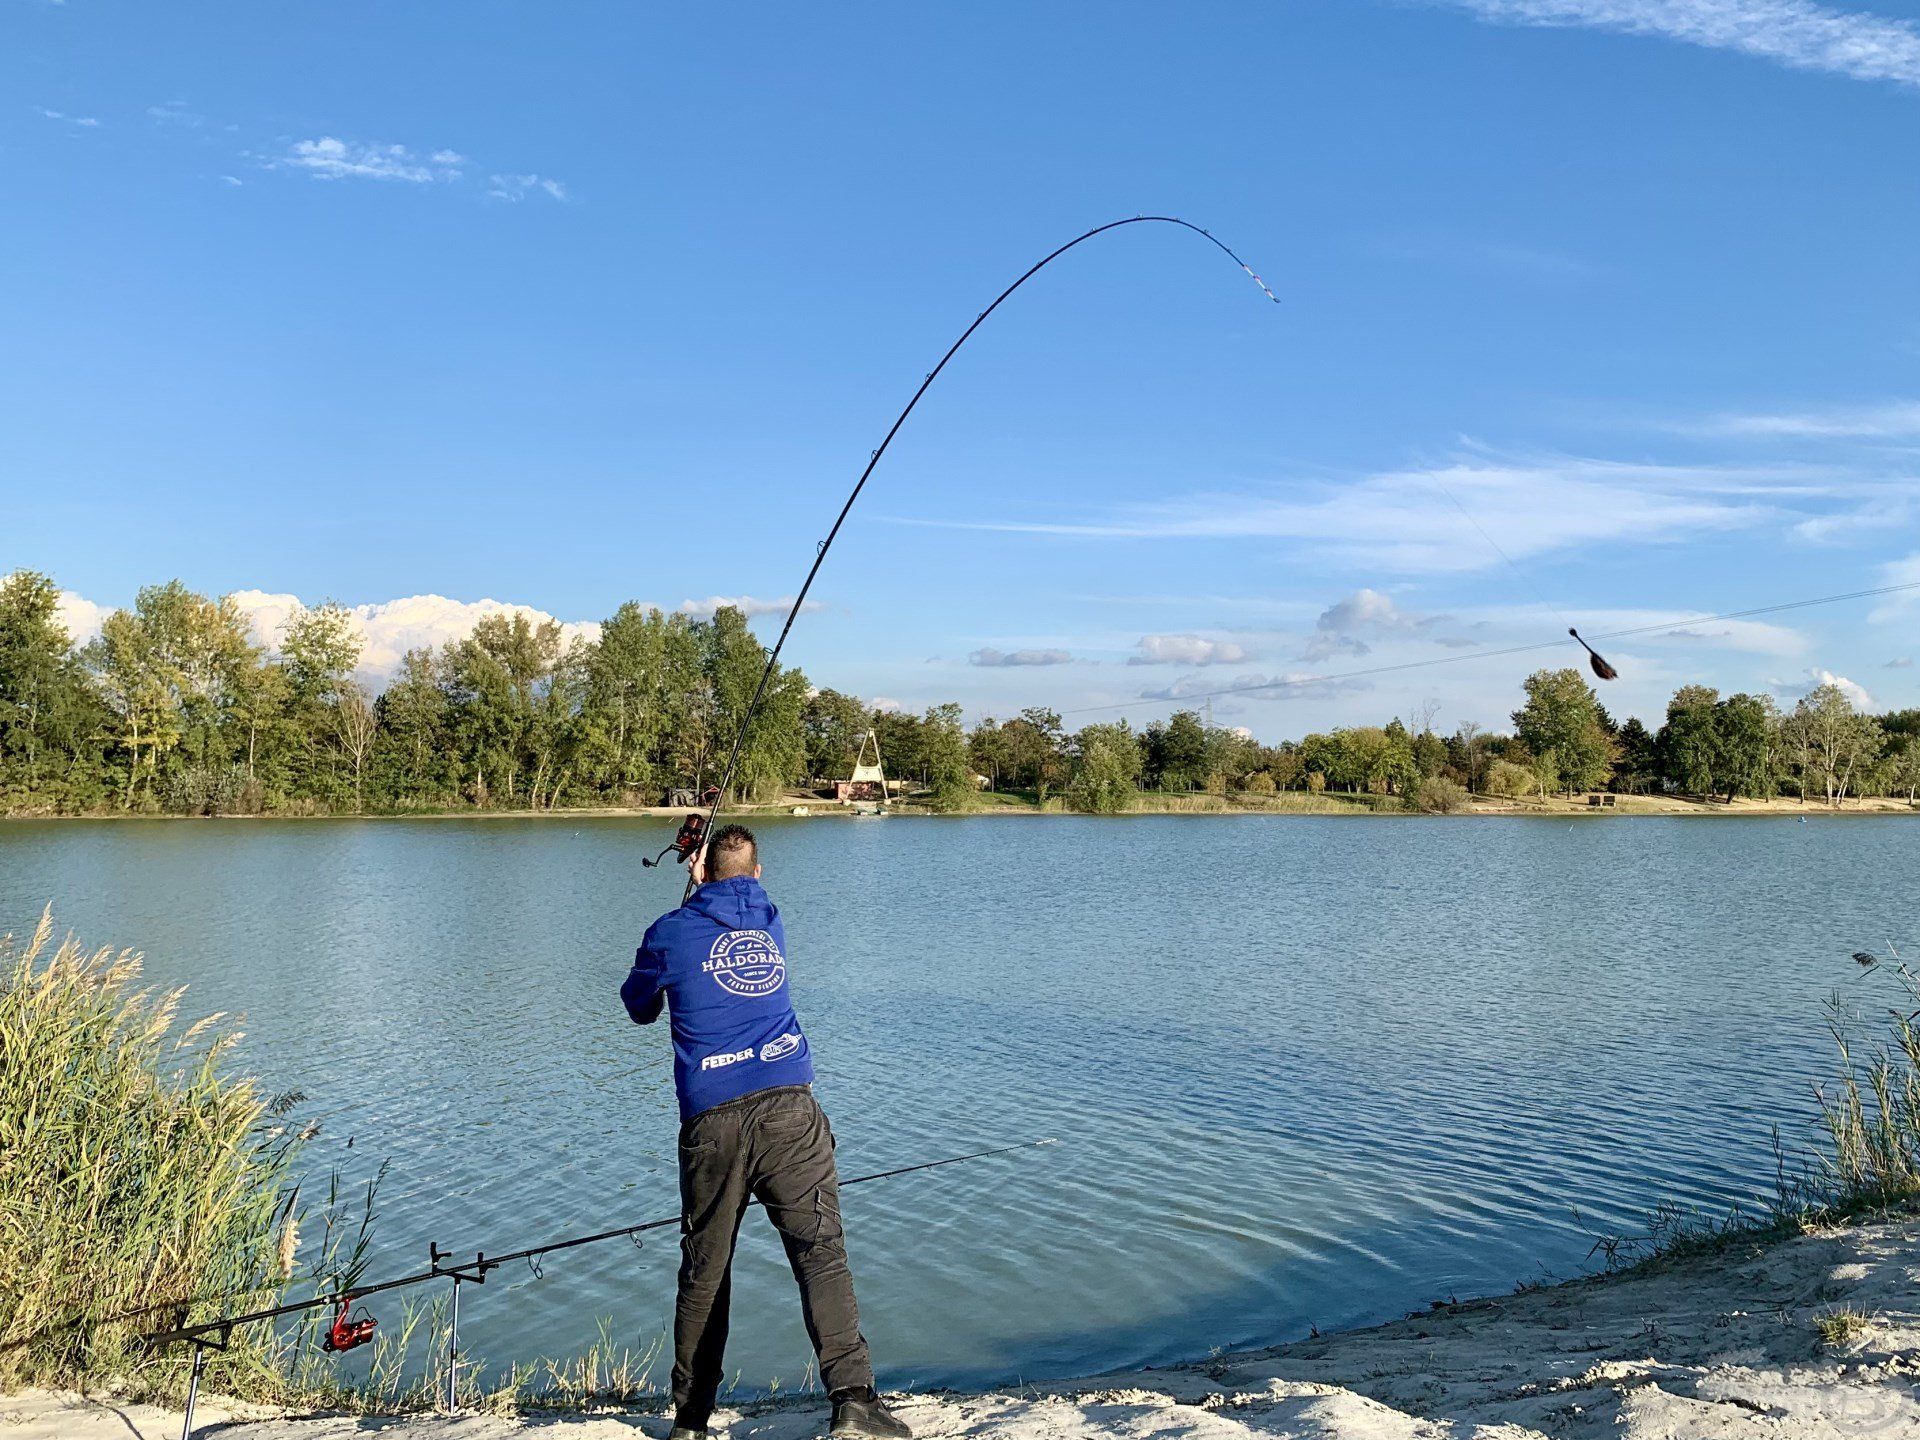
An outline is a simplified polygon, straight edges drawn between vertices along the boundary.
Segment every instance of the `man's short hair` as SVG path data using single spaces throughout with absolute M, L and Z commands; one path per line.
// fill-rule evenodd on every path
M 714 881 L 752 874 L 757 864 L 757 843 L 752 832 L 742 825 L 730 823 L 719 828 L 712 836 L 707 849 L 707 880 Z

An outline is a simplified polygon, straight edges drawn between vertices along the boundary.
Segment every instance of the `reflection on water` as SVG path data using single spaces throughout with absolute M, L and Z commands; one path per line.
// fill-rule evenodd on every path
M 1849 951 L 1912 935 L 1920 827 L 1900 820 L 1374 820 L 1231 817 L 762 823 L 767 882 L 786 919 L 797 991 L 848 1174 L 1049 1134 L 1060 1146 L 860 1187 L 845 1206 L 864 1322 L 886 1384 L 962 1383 L 1087 1372 L 1290 1338 L 1581 1266 L 1596 1231 L 1631 1228 L 1660 1199 L 1718 1207 L 1771 1189 L 1770 1126 L 1809 1140 L 1810 1084 L 1828 1062 L 1818 1002 L 1850 977 Z M 662 822 L 600 819 L 0 824 L 0 928 L 27 928 L 45 901 L 86 941 L 142 947 L 154 979 L 192 984 L 189 1008 L 246 1011 L 245 1059 L 274 1087 L 300 1087 L 327 1126 L 312 1159 L 362 1177 L 386 1157 L 374 1273 L 418 1266 L 428 1245 L 494 1252 L 674 1212 L 675 1113 L 665 1033 L 630 1026 L 615 995 L 645 924 L 678 899 L 679 877 L 638 866 L 663 840 Z M 495 1362 L 584 1347 L 605 1315 L 619 1337 L 645 1345 L 669 1322 L 676 1252 L 666 1239 L 638 1253 L 619 1243 L 553 1258 L 543 1279 L 502 1271 L 463 1301 L 463 1341 Z M 748 1387 L 800 1376 L 810 1356 L 773 1233 L 750 1216 L 737 1273 L 731 1361 Z

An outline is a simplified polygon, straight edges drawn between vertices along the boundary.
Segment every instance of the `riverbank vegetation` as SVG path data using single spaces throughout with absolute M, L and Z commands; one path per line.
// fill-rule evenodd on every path
M 177 582 L 142 588 L 133 607 L 108 615 L 97 638 L 76 647 L 59 620 L 59 590 L 47 576 L 21 570 L 0 582 L 0 813 L 318 814 L 456 812 L 659 805 L 673 789 L 700 791 L 713 782 L 767 657 L 740 611 L 724 607 L 705 620 L 624 604 L 587 641 L 520 614 L 487 616 L 461 641 L 410 651 L 378 694 L 359 679 L 361 644 L 348 611 L 331 604 L 297 611 L 269 649 L 229 599 L 201 597 Z M 1920 710 L 1865 715 L 1837 685 L 1823 685 L 1782 711 L 1771 698 L 1688 686 L 1676 691 L 1658 728 L 1612 718 L 1577 669 L 1541 670 L 1527 679 L 1509 733 L 1488 733 L 1469 723 L 1442 734 L 1430 704 L 1408 717 L 1267 744 L 1184 711 L 1139 729 L 1120 721 L 1067 730 L 1059 713 L 1036 706 L 966 727 L 958 704 L 908 715 L 810 684 L 798 669 L 778 669 L 746 740 L 731 803 L 803 800 L 849 775 L 863 732 L 876 733 L 888 769 L 917 804 L 942 812 L 977 808 L 982 793 L 1022 795 L 1032 806 L 1106 813 L 1175 808 L 1180 795 L 1266 809 L 1278 797 L 1350 796 L 1343 808 L 1457 811 L 1477 798 L 1516 802 L 1595 792 L 1740 800 L 1784 797 L 1836 807 L 1857 796 L 1920 797 Z
M 0 1389 L 73 1383 L 86 1376 L 138 1372 L 150 1363 L 141 1337 L 179 1322 L 196 1298 L 213 1297 L 233 1309 L 270 1302 L 293 1274 L 298 1241 L 294 1171 L 302 1134 L 285 1115 L 295 1097 L 270 1097 L 251 1080 L 229 1074 L 223 1058 L 237 1036 L 214 1015 L 186 1027 L 176 1024 L 181 993 L 142 987 L 138 955 L 82 949 L 71 937 L 53 947 L 50 916 L 22 946 L 0 942 L 0 1325 Z M 214 1359 L 218 1383 L 252 1392 L 271 1380 L 277 1359 L 270 1336 L 255 1328 Z

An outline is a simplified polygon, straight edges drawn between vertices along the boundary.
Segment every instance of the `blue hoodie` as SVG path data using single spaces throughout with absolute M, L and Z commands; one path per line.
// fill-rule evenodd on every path
M 634 1023 L 652 1024 L 669 1003 L 675 1058 L 675 1082 L 683 1121 L 731 1099 L 769 1088 L 810 1083 L 813 1078 L 810 1050 L 789 998 L 783 929 L 778 912 L 756 879 L 740 876 L 700 886 L 685 905 L 658 918 L 648 930 L 620 994 Z

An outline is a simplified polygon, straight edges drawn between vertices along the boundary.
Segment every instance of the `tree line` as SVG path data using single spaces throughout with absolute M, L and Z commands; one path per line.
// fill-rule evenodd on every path
M 174 581 L 141 589 L 133 606 L 110 614 L 95 639 L 76 646 L 59 619 L 57 586 L 45 574 L 19 570 L 0 582 L 0 809 L 13 812 L 321 813 L 339 811 L 659 804 L 671 787 L 703 789 L 717 778 L 768 654 L 738 610 L 724 607 L 705 620 L 625 603 L 589 642 L 517 613 L 485 617 L 465 639 L 409 652 L 378 695 L 356 679 L 362 643 L 348 611 L 331 603 L 296 611 L 273 649 L 260 644 L 231 598 L 207 598 Z M 791 787 L 846 777 L 864 731 L 875 731 L 889 770 L 933 809 L 967 809 L 983 786 L 1102 814 L 1129 808 L 1141 790 L 1249 795 L 1336 790 L 1445 811 L 1473 794 L 1512 796 L 1597 790 L 1838 801 L 1856 795 L 1902 795 L 1911 803 L 1920 784 L 1920 710 L 1866 715 L 1836 685 L 1822 685 L 1784 712 L 1768 697 L 1682 686 L 1658 729 L 1612 719 L 1577 669 L 1543 670 L 1528 678 L 1511 733 L 1434 729 L 1435 705 L 1381 726 L 1346 727 L 1268 746 L 1182 711 L 1137 730 L 1122 720 L 1069 731 L 1057 711 L 1036 707 L 966 728 L 959 705 L 937 705 L 918 715 L 886 711 L 777 668 L 744 744 L 730 800 L 775 800 Z

